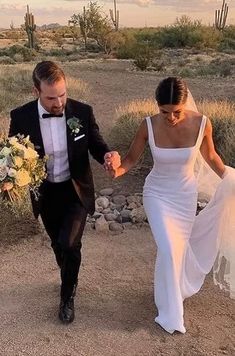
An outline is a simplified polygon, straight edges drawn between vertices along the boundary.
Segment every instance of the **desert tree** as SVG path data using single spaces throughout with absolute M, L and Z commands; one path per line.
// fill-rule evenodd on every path
M 70 20 L 74 25 L 79 25 L 82 37 L 84 41 L 85 49 L 87 49 L 87 44 L 89 38 L 95 40 L 99 48 L 106 53 L 109 53 L 110 33 L 112 33 L 112 27 L 110 21 L 106 15 L 102 13 L 101 8 L 96 2 L 90 2 L 87 7 L 84 7 L 82 12 L 77 14 L 73 14 Z

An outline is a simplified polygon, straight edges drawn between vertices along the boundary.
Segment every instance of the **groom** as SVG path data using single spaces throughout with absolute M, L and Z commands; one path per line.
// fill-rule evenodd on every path
M 59 310 L 59 318 L 64 323 L 71 323 L 74 319 L 74 298 L 77 284 L 79 268 L 81 263 L 81 240 L 86 221 L 87 214 L 93 214 L 95 209 L 93 180 L 89 160 L 89 152 L 102 165 L 108 160 L 115 166 L 119 166 L 120 162 L 119 154 L 115 151 L 111 152 L 99 132 L 98 126 L 95 120 L 91 106 L 85 104 L 67 97 L 66 80 L 64 72 L 58 65 L 50 61 L 44 61 L 37 64 L 33 72 L 34 91 L 38 99 L 10 111 L 11 118 L 9 136 L 20 134 L 25 136 L 29 135 L 41 159 L 45 154 L 49 157 L 47 163 L 47 178 L 39 188 L 40 196 L 39 200 L 35 200 L 35 196 L 31 196 L 33 211 L 36 218 L 40 215 L 46 230 L 51 240 L 51 245 L 54 251 L 57 263 L 61 271 L 61 298 Z

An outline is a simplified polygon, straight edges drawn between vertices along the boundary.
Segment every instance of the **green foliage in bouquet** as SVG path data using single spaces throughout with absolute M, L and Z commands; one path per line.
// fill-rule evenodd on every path
M 15 202 L 23 202 L 26 196 L 27 196 L 28 188 L 34 193 L 37 198 L 38 195 L 38 188 L 46 176 L 46 172 L 45 165 L 47 157 L 41 159 L 35 149 L 33 144 L 29 141 L 29 136 L 25 137 L 21 135 L 17 135 L 10 138 L 4 137 L 0 138 L 0 195 L 3 201 L 7 204 L 12 204 Z

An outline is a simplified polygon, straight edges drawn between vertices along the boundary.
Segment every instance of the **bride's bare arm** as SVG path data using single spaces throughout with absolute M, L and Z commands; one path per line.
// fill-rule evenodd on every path
M 212 134 L 212 128 L 211 121 L 207 118 L 207 122 L 204 136 L 200 150 L 202 155 L 205 160 L 218 176 L 222 178 L 225 172 L 225 168 L 224 164 L 222 160 L 215 150 Z
M 132 168 L 137 162 L 143 152 L 148 136 L 147 125 L 146 120 L 143 120 L 140 125 L 138 129 L 127 154 L 121 162 L 121 165 L 115 170 L 115 174 L 114 177 L 116 177 L 120 176 L 124 174 Z

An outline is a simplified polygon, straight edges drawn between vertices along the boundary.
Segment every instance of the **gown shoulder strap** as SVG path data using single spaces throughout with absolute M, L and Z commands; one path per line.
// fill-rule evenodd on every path
M 154 145 L 154 141 L 153 130 L 152 126 L 151 117 L 149 116 L 144 120 L 146 120 L 148 132 L 148 141 L 150 146 Z
M 201 145 L 204 135 L 204 133 L 207 121 L 207 117 L 204 115 L 203 114 L 201 122 L 198 136 L 196 144 L 196 148 L 197 147 L 199 148 Z

